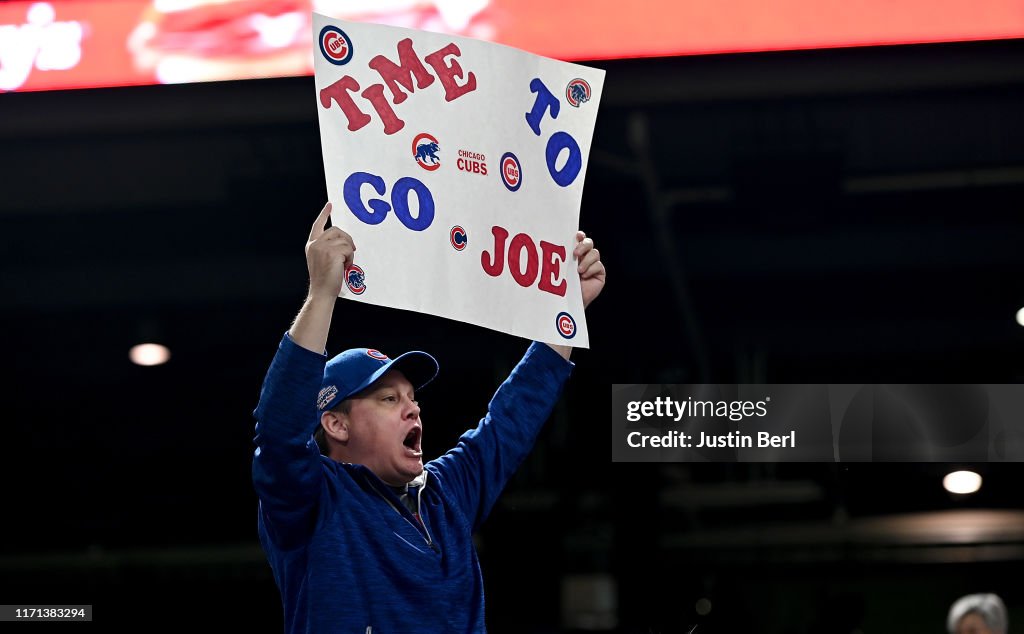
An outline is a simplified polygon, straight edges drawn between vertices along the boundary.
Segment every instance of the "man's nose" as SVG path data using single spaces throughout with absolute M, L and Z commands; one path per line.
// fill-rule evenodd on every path
M 420 413 L 420 408 L 418 404 L 414 401 L 409 401 L 409 405 L 406 411 L 406 416 L 409 418 L 418 418 Z

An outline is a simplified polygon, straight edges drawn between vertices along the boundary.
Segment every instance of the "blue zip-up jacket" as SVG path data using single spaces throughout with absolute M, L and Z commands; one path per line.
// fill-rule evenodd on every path
M 340 463 L 321 455 L 311 435 L 320 421 L 315 405 L 327 357 L 296 345 L 286 334 L 268 371 L 257 410 L 253 480 L 259 499 L 259 534 L 283 600 L 286 633 L 398 634 L 485 631 L 483 581 L 471 534 L 482 524 L 509 478 L 529 452 L 574 366 L 544 344 L 534 343 L 491 400 L 487 413 L 476 428 L 464 433 L 455 448 L 429 463 L 410 491 L 418 498 L 421 526 L 393 491 L 363 465 Z

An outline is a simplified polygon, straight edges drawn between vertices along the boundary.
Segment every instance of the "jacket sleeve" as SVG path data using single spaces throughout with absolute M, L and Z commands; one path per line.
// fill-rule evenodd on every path
M 256 420 L 253 483 L 260 502 L 260 514 L 268 534 L 278 545 L 285 548 L 302 543 L 312 534 L 323 477 L 320 452 L 312 436 L 318 422 L 315 404 L 327 357 L 297 346 L 286 333 L 265 377 L 258 406 L 254 412 Z
M 574 366 L 545 344 L 534 342 L 491 400 L 487 412 L 476 428 L 463 433 L 455 448 L 430 463 L 446 493 L 452 497 L 472 523 L 472 530 L 477 530 L 486 518 L 504 487 L 532 448 L 539 432 L 549 417 Z

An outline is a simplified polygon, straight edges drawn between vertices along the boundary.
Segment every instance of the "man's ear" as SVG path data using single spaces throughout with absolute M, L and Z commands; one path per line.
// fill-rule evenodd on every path
M 321 425 L 324 429 L 326 435 L 338 442 L 343 443 L 347 443 L 349 436 L 349 417 L 344 413 L 327 410 L 321 414 Z

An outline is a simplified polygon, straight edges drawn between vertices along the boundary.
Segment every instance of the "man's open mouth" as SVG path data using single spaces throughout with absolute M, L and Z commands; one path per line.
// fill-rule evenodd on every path
M 410 429 L 403 442 L 404 446 L 417 454 L 417 455 L 421 453 L 421 449 L 422 427 L 417 426 Z

